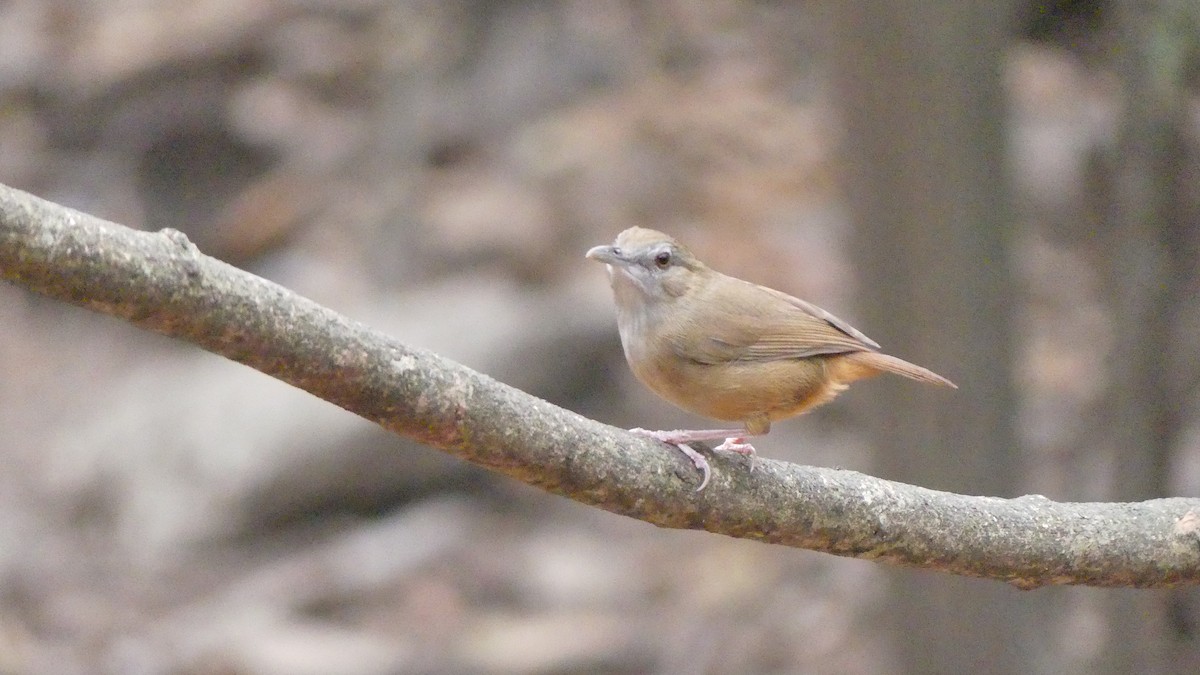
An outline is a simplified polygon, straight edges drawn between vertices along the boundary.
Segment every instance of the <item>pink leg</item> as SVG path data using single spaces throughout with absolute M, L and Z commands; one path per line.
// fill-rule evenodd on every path
M 710 466 L 705 458 L 687 444 L 691 442 L 724 439 L 723 443 L 713 449 L 735 452 L 753 458 L 756 449 L 744 439 L 748 435 L 745 429 L 689 430 L 654 431 L 634 427 L 630 432 L 657 440 L 675 446 L 692 460 L 693 464 L 703 472 L 704 476 L 701 484 L 697 491 L 702 490 L 708 483 L 711 472 Z
M 747 435 L 745 429 L 688 430 L 655 431 L 638 428 L 629 430 L 633 433 L 645 436 L 670 444 L 688 443 L 698 441 L 725 440 L 725 445 L 746 445 L 743 438 Z M 724 447 L 720 449 L 733 449 Z
M 722 444 L 713 448 L 717 450 L 730 451 L 747 456 L 752 456 L 756 453 L 752 445 L 746 441 L 747 433 L 745 429 L 689 430 L 655 431 L 637 428 L 629 430 L 633 433 L 653 438 L 662 442 L 675 445 L 696 441 L 723 440 Z

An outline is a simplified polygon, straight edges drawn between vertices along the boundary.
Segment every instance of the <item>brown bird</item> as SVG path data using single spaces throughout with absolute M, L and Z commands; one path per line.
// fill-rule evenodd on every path
M 703 473 L 702 490 L 711 476 L 707 460 L 687 444 L 694 441 L 726 439 L 717 449 L 753 455 L 755 449 L 744 439 L 768 433 L 772 422 L 795 416 L 833 399 L 853 381 L 889 372 L 931 384 L 957 388 L 952 382 L 932 371 L 878 351 L 879 345 L 844 321 L 817 306 L 778 291 L 722 274 L 708 267 L 672 237 L 654 230 L 634 227 L 620 233 L 613 245 L 593 247 L 585 257 L 607 264 L 617 309 L 618 327 L 626 359 L 637 378 L 662 397 L 689 412 L 720 420 L 742 422 L 742 429 L 651 431 L 638 428 L 630 431 L 679 447 Z

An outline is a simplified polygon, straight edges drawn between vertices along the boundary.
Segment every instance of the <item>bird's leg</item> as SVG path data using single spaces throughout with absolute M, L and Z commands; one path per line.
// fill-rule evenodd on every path
M 752 445 L 746 441 L 747 437 L 766 434 L 765 431 L 755 432 L 748 428 L 740 429 L 686 430 L 656 431 L 637 428 L 629 430 L 633 433 L 655 439 L 668 444 L 677 445 L 698 441 L 724 440 L 722 444 L 714 448 L 714 450 L 730 451 L 747 456 L 752 456 L 756 453 Z
M 697 441 L 728 440 L 743 440 L 747 433 L 745 429 L 688 430 L 655 431 L 638 428 L 629 430 L 632 433 L 648 437 L 666 443 L 675 445 Z
M 701 470 L 703 474 L 703 479 L 697 491 L 703 490 L 708 483 L 711 476 L 711 468 L 705 457 L 689 445 L 690 442 L 723 439 L 733 434 L 744 435 L 746 430 L 740 429 L 712 430 L 682 430 L 660 431 L 635 428 L 628 430 L 634 434 L 650 438 L 676 447 L 690 459 L 697 469 Z
M 680 430 L 660 431 L 633 428 L 629 432 L 675 446 L 689 458 L 697 468 L 703 472 L 704 476 L 698 491 L 703 489 L 709 481 L 711 470 L 707 460 L 687 443 L 698 441 L 724 440 L 722 444 L 713 449 L 731 451 L 753 459 L 756 450 L 744 439 L 748 436 L 761 434 L 751 433 L 749 429 Z

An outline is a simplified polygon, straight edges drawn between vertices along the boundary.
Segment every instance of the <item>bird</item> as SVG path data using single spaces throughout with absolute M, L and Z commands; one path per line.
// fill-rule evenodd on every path
M 746 438 L 768 434 L 773 422 L 797 416 L 833 399 L 855 381 L 888 372 L 929 384 L 958 389 L 953 382 L 925 368 L 881 352 L 878 344 L 848 323 L 821 308 L 791 295 L 718 272 L 704 264 L 686 247 L 667 234 L 640 226 L 621 231 L 612 245 L 595 246 L 586 252 L 586 258 L 606 264 L 615 301 L 619 334 L 627 363 L 637 378 L 658 395 L 688 412 L 717 420 L 741 423 L 741 428 L 659 431 L 637 428 L 629 431 L 679 448 L 704 475 L 698 491 L 707 485 L 712 472 L 706 459 L 689 443 L 725 439 L 713 450 L 738 452 L 753 459 L 756 451 Z

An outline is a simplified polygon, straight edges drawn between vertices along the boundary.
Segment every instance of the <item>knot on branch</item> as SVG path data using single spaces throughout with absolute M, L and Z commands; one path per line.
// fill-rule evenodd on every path
M 1175 522 L 1173 534 L 1178 541 L 1193 548 L 1200 549 L 1200 515 L 1194 510 L 1189 510 Z

